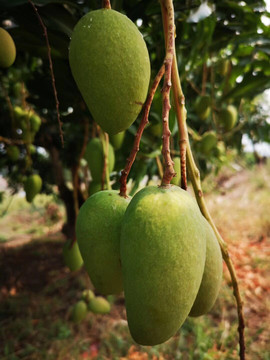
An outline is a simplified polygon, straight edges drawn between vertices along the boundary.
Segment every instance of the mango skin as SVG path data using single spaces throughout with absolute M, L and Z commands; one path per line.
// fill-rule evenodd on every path
M 219 114 L 218 116 L 218 120 L 221 125 L 223 126 L 224 130 L 228 131 L 230 130 L 236 125 L 238 117 L 238 112 L 234 105 L 229 105 L 226 109 L 222 109 Z
M 217 138 L 215 132 L 211 131 L 209 131 L 204 133 L 200 142 L 200 146 L 199 147 L 201 152 L 206 155 L 210 153 L 213 148 L 217 145 Z
M 101 9 L 87 13 L 82 17 L 75 27 L 70 44 L 69 58 L 71 70 L 78 87 L 95 121 L 109 134 L 115 134 L 127 129 L 135 120 L 140 112 L 147 95 L 150 78 L 150 61 L 146 45 L 141 34 L 133 22 L 124 15 L 114 10 Z
M 13 162 L 19 161 L 18 160 L 20 156 L 20 152 L 19 148 L 15 145 L 10 145 L 7 149 L 7 155 L 10 161 L 11 160 Z
M 70 270 L 71 271 L 75 271 L 79 270 L 82 266 L 83 264 L 83 260 L 81 256 L 77 242 L 74 243 L 72 247 L 70 247 L 71 243 L 71 240 L 69 240 L 64 244 L 63 249 L 63 255 L 64 261 L 66 265 Z
M 128 325 L 133 339 L 138 343 L 144 345 L 155 345 L 165 341 L 175 334 L 187 317 L 193 304 L 199 289 L 204 269 L 206 247 L 203 218 L 195 201 L 187 192 L 178 187 L 172 185 L 167 188 L 149 186 L 139 191 L 132 199 L 124 215 L 121 234 L 120 249 Z
M 9 33 L 4 29 L 0 27 L 0 67 L 4 68 L 8 68 L 9 67 L 14 63 L 16 56 L 16 48 L 13 40 Z
M 84 157 L 87 161 L 89 169 L 90 169 L 92 178 L 95 182 L 99 182 L 101 183 L 104 165 L 104 155 L 102 141 L 98 138 L 94 138 L 89 141 L 87 145 Z M 115 160 L 114 150 L 110 143 L 109 146 L 108 154 L 108 158 L 109 174 L 113 171 Z
M 114 148 L 116 150 L 120 149 L 123 143 L 125 135 L 125 131 L 123 131 L 117 134 L 113 135 L 110 136 L 110 141 Z
M 105 298 L 98 296 L 93 298 L 89 301 L 88 308 L 88 309 L 94 313 L 99 314 L 104 314 L 109 313 L 111 309 L 111 305 L 110 304 Z
M 211 310 L 215 303 L 221 286 L 223 269 L 222 261 L 222 257 L 221 250 L 213 230 L 208 222 L 205 219 L 206 237 L 206 258 L 204 271 L 202 280 L 198 294 L 190 312 L 189 316 L 197 317 L 203 315 L 207 313 Z
M 73 322 L 78 323 L 80 323 L 86 317 L 87 313 L 87 307 L 86 303 L 82 300 L 80 300 L 73 306 L 72 313 L 71 317 L 72 317 Z
M 179 157 L 175 157 L 173 158 L 174 166 L 174 171 L 176 172 L 176 176 L 172 178 L 171 183 L 172 184 L 178 186 L 179 186 L 181 178 L 181 164 L 180 159 Z
M 80 209 L 77 219 L 76 226 L 76 234 L 79 247 L 84 263 L 85 268 L 96 290 L 103 295 L 118 294 L 123 290 L 122 275 L 120 263 L 120 240 L 121 224 L 124 213 L 130 200 L 119 196 L 118 191 L 110 190 L 105 190 L 96 193 L 87 199 Z
M 211 103 L 211 99 L 210 96 L 206 95 L 205 95 L 197 98 L 195 104 L 195 111 L 198 116 L 201 120 L 206 120 L 210 113 L 211 108 L 210 107 Z
M 42 187 L 42 181 L 41 177 L 37 174 L 33 174 L 33 175 L 28 176 L 24 184 L 24 189 L 26 193 L 26 200 L 31 203 L 36 195 L 39 193 Z

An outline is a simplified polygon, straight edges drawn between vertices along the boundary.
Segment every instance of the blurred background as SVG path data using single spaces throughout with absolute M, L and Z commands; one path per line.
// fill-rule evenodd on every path
M 74 321 L 74 307 L 80 299 L 84 290 L 93 288 L 84 268 L 71 272 L 62 249 L 66 241 L 73 240 L 76 217 L 76 200 L 81 205 L 89 195 L 101 189 L 101 182 L 91 177 L 91 152 L 81 153 L 84 146 L 94 138 L 103 135 L 85 105 L 72 77 L 68 60 L 68 48 L 74 26 L 86 12 L 101 8 L 101 1 L 89 0 L 44 0 L 34 1 L 40 15 L 46 25 L 50 44 L 64 138 L 64 148 L 61 143 L 45 37 L 33 8 L 27 0 L 0 0 L 0 27 L 6 29 L 13 39 L 17 50 L 16 60 L 11 67 L 0 70 L 0 359 L 203 359 L 238 359 L 237 314 L 229 276 L 225 267 L 223 286 L 217 302 L 210 314 L 196 319 L 189 318 L 174 337 L 162 345 L 151 347 L 139 347 L 128 334 L 123 295 L 109 297 L 110 311 L 106 314 L 87 313 L 81 321 Z M 188 132 L 193 153 L 200 172 L 207 203 L 218 228 L 228 245 L 240 283 L 240 289 L 244 299 L 244 313 L 246 320 L 247 359 L 270 360 L 269 330 L 270 314 L 270 268 L 269 264 L 270 246 L 270 144 L 270 1 L 192 1 L 175 1 L 176 45 L 178 67 L 186 100 Z M 139 152 L 130 174 L 128 184 L 129 195 L 133 195 L 141 188 L 150 184 L 159 184 L 162 173 L 162 100 L 159 86 L 151 108 L 148 125 L 143 134 Z M 151 62 L 152 81 L 163 63 L 165 49 L 159 1 L 154 0 L 111 0 L 112 8 L 125 14 L 137 25 L 147 45 Z M 119 189 L 120 173 L 130 152 L 141 114 L 133 125 L 122 134 L 110 138 L 111 148 L 110 179 L 113 189 Z M 171 149 L 177 171 L 179 156 L 177 121 L 173 101 L 170 113 Z M 35 194 L 28 190 L 38 183 Z

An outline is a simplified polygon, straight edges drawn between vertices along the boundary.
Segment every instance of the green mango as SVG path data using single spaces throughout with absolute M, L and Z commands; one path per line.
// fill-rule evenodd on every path
M 10 145 L 7 149 L 7 155 L 10 161 L 15 162 L 19 159 L 20 153 L 20 151 L 18 147 L 14 145 Z
M 90 301 L 88 305 L 88 309 L 94 313 L 99 314 L 104 314 L 109 313 L 111 309 L 111 305 L 110 304 L 105 298 L 98 296 L 99 297 L 92 298 Z
M 41 177 L 37 174 L 33 174 L 26 178 L 26 180 L 24 184 L 24 189 L 26 193 L 26 199 L 28 202 L 32 202 L 34 198 L 40 191 L 42 187 L 42 181 Z
M 35 133 L 39 131 L 41 124 L 41 119 L 37 114 L 33 113 L 30 117 L 29 119 L 30 123 L 30 127 L 32 132 Z
M 96 297 L 95 296 L 95 295 L 93 291 L 89 289 L 87 289 L 83 291 L 82 294 L 81 298 L 88 304 L 90 301 L 91 300 Z
M 190 312 L 189 316 L 200 316 L 209 312 L 214 305 L 218 296 L 219 291 L 221 286 L 222 278 L 223 267 L 222 262 L 222 254 L 217 240 L 213 230 L 208 222 L 205 219 L 206 235 L 206 258 L 204 271 L 202 280 L 198 294 Z
M 76 271 L 82 267 L 83 263 L 83 261 L 80 252 L 77 242 L 74 243 L 72 247 L 70 247 L 71 245 L 72 240 L 69 240 L 64 244 L 63 249 L 63 255 L 64 261 L 66 265 L 70 270 L 71 271 Z
M 91 174 L 92 177 L 95 182 L 99 182 L 101 183 L 104 165 L 104 157 L 103 146 L 102 141 L 98 138 L 93 138 L 88 142 L 85 153 L 84 157 L 87 161 Z M 108 160 L 109 172 L 110 173 L 113 171 L 115 160 L 114 150 L 111 144 L 109 144 L 108 156 Z
M 16 48 L 13 40 L 9 33 L 4 29 L 0 26 L 0 67 L 4 68 L 8 68 L 9 67 L 14 63 L 16 56 Z
M 113 135 L 110 136 L 110 141 L 114 148 L 116 150 L 120 149 L 123 143 L 125 135 L 125 131 L 123 131 L 117 134 Z
M 150 64 L 149 55 L 143 37 L 133 22 L 124 15 L 114 10 L 102 9 L 88 13 L 80 19 L 73 32 L 70 45 L 69 58 L 72 74 L 85 101 L 94 119 L 106 133 L 115 134 L 127 129 L 136 119 L 141 110 L 147 95 L 150 78 Z
M 203 218 L 195 200 L 187 192 L 176 186 L 171 185 L 167 188 L 150 186 L 141 190 L 134 196 L 126 210 L 122 223 L 120 250 L 128 324 L 133 339 L 138 343 L 144 345 L 155 345 L 165 341 L 175 334 L 188 316 L 197 294 L 200 286 L 204 270 L 206 246 Z
M 225 131 L 228 131 L 232 129 L 236 125 L 238 117 L 238 112 L 235 106 L 231 105 L 230 105 L 226 108 L 221 110 L 218 115 L 218 121 Z
M 87 313 L 87 305 L 83 300 L 79 300 L 73 307 L 71 317 L 74 323 L 80 323 L 86 317 Z
M 201 120 L 205 120 L 209 116 L 211 109 L 211 100 L 210 96 L 206 95 L 202 96 L 200 96 L 196 99 L 195 106 L 195 111 L 197 115 Z
M 112 190 L 104 190 L 96 193 L 89 197 L 80 209 L 77 219 L 76 226 L 76 234 L 79 247 L 84 263 L 85 268 L 94 286 L 98 292 L 104 295 L 117 294 L 121 292 L 123 288 L 120 261 L 120 252 L 119 254 L 121 224 L 124 213 L 129 202 L 129 198 L 125 198 L 118 195 L 118 191 Z
M 180 157 L 175 157 L 173 158 L 174 166 L 174 171 L 176 172 L 176 176 L 172 178 L 171 183 L 172 184 L 179 186 L 180 185 L 181 177 L 181 164 Z
M 205 155 L 208 155 L 211 151 L 217 144 L 217 140 L 216 133 L 213 131 L 209 131 L 204 133 L 201 140 L 200 139 L 199 147 L 200 151 Z

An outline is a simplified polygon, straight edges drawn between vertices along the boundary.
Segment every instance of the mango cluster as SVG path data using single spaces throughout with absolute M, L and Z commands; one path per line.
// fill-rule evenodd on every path
M 29 109 L 25 109 L 19 106 L 15 106 L 14 108 L 14 112 L 15 126 L 23 131 L 21 136 L 23 140 L 27 143 L 32 143 L 34 140 L 36 134 L 39 130 L 41 125 L 41 119 L 38 114 L 36 114 L 33 110 Z
M 89 311 L 95 314 L 106 314 L 110 312 L 111 308 L 111 306 L 109 302 L 103 297 L 99 296 L 95 296 L 94 292 L 92 290 L 88 289 L 83 291 L 81 295 L 81 299 L 76 303 L 73 306 L 71 310 L 71 318 L 73 322 L 78 324 L 86 318 L 87 314 Z
M 94 286 L 98 292 L 105 295 L 118 294 L 124 290 L 129 329 L 134 340 L 141 345 L 155 345 L 165 341 L 175 334 L 188 316 L 201 316 L 211 309 L 217 298 L 222 278 L 222 257 L 218 242 L 211 227 L 202 215 L 195 200 L 178 186 L 171 185 L 167 187 L 149 186 L 139 191 L 132 199 L 122 197 L 115 191 L 100 191 L 89 197 L 80 209 L 76 225 L 76 236 L 85 267 Z

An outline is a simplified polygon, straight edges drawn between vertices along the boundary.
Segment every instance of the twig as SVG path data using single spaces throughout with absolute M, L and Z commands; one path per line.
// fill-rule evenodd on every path
M 171 81 L 172 69 L 172 64 L 174 56 L 175 47 L 174 40 L 174 11 L 173 4 L 172 0 L 161 0 L 161 4 L 162 10 L 166 17 L 166 29 L 165 36 L 166 50 L 166 54 L 164 62 L 165 68 L 164 82 L 162 90 L 162 96 L 163 104 L 162 109 L 163 131 L 163 137 L 162 135 L 163 142 L 162 153 L 164 160 L 164 171 L 162 181 L 162 186 L 166 186 L 170 184 L 171 180 L 176 174 L 173 166 L 174 164 L 171 158 L 170 153 L 170 137 L 171 133 L 169 127 L 169 112 L 171 107 L 170 102 L 170 90 L 172 85 Z
M 126 186 L 127 178 L 133 163 L 139 150 L 139 146 L 142 134 L 146 125 L 147 125 L 150 108 L 154 95 L 161 80 L 164 74 L 165 70 L 165 66 L 163 64 L 159 71 L 154 80 L 146 101 L 144 107 L 143 115 L 135 137 L 132 150 L 128 158 L 124 169 L 122 170 L 120 180 L 120 196 L 127 197 L 126 192 Z
M 186 149 L 188 138 L 187 139 L 186 119 L 185 98 L 182 91 L 181 85 L 180 83 L 179 89 L 176 88 L 177 86 L 176 82 L 172 82 L 174 99 L 175 104 L 175 108 L 177 115 L 179 131 L 179 146 L 180 152 L 181 174 L 181 188 L 187 191 L 187 184 L 186 163 Z M 165 36 L 167 39 L 168 25 L 168 15 L 165 7 L 162 5 L 162 12 L 163 24 Z M 173 55 L 172 72 L 172 78 L 179 76 L 178 71 L 176 54 L 174 49 Z
M 202 95 L 205 95 L 206 90 L 206 86 L 208 74 L 208 68 L 205 62 L 203 65 L 203 69 L 202 84 Z
M 212 227 L 217 237 L 222 253 L 223 258 L 229 271 L 231 277 L 233 289 L 233 293 L 237 304 L 238 320 L 239 343 L 240 347 L 239 355 L 241 360 L 245 360 L 245 343 L 244 332 L 245 324 L 243 314 L 243 307 L 237 279 L 235 270 L 229 254 L 227 248 L 227 246 L 217 229 L 212 218 L 211 217 L 206 205 L 201 186 L 200 178 L 200 174 L 198 169 L 195 163 L 188 139 L 188 135 L 186 132 L 187 143 L 186 141 L 187 149 L 187 165 L 189 172 L 190 179 L 195 193 L 196 199 L 202 213 Z M 176 62 L 173 62 L 173 72 L 172 79 L 174 96 L 177 98 L 183 96 L 181 85 Z M 175 102 L 177 118 L 178 118 L 178 125 L 181 125 L 181 117 L 178 116 L 181 112 L 180 104 L 179 102 Z
M 22 140 L 16 139 L 11 139 L 0 136 L 0 142 L 2 142 L 8 145 L 13 145 L 11 144 L 20 145 L 24 145 L 26 142 Z
M 193 90 L 199 95 L 200 95 L 200 91 L 197 87 L 192 80 L 188 79 L 186 79 L 186 80 L 190 85 Z
M 159 175 L 162 180 L 163 177 L 163 169 L 161 161 L 159 156 L 156 156 L 156 161 L 158 169 Z
M 55 79 L 51 54 L 51 50 L 48 37 L 47 29 L 41 17 L 38 12 L 37 8 L 31 0 L 27 0 L 32 6 L 35 12 L 41 26 L 43 30 L 46 41 L 46 45 L 47 47 L 49 64 L 52 82 L 52 84 L 54 95 L 56 107 L 57 117 L 59 128 L 60 137 L 61 141 L 62 147 L 64 147 L 64 138 L 62 128 L 62 124 L 60 118 L 59 106 L 59 102 L 55 83 Z
M 102 7 L 106 9 L 111 9 L 111 7 L 110 0 L 102 0 Z

